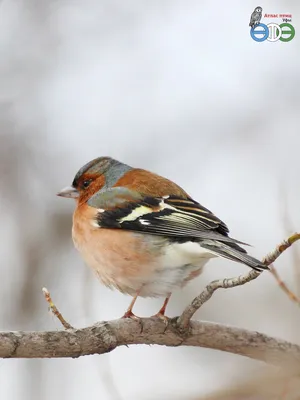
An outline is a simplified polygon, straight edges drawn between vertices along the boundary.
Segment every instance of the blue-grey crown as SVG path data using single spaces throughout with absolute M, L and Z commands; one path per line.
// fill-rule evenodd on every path
M 82 167 L 77 173 L 73 181 L 73 186 L 75 186 L 82 175 L 86 173 L 92 173 L 90 174 L 96 173 L 105 176 L 105 184 L 102 190 L 104 190 L 111 187 L 128 171 L 133 168 L 121 162 L 110 157 L 99 157 L 89 162 Z

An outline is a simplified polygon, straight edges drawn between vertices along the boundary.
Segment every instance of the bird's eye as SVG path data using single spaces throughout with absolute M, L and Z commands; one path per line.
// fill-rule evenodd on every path
M 83 188 L 87 188 L 90 184 L 92 181 L 92 179 L 90 179 L 85 181 L 84 180 L 83 185 L 82 183 Z

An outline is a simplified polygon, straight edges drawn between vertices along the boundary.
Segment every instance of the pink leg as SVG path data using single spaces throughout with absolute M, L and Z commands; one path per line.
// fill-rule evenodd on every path
M 167 305 L 171 296 L 171 293 L 169 293 L 164 302 L 162 308 L 158 311 L 159 312 L 152 317 L 157 317 L 161 319 L 166 323 L 167 323 L 169 318 L 165 316 L 165 313 Z
M 137 319 L 139 318 L 137 316 L 133 314 L 132 309 L 139 295 L 139 290 L 133 298 L 127 310 L 123 316 L 122 318 L 126 318 Z

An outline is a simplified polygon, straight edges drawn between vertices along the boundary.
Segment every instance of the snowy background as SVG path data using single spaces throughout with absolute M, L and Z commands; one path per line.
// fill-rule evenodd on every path
M 71 239 L 71 219 L 74 203 L 54 196 L 58 190 L 72 182 L 74 175 L 83 164 L 98 156 L 109 155 L 132 165 L 148 169 L 175 180 L 197 200 L 220 216 L 229 226 L 232 236 L 253 244 L 251 254 L 261 258 L 290 233 L 300 228 L 299 139 L 300 76 L 299 35 L 300 5 L 298 1 L 266 1 L 260 4 L 267 13 L 292 13 L 297 36 L 290 42 L 258 43 L 250 38 L 248 23 L 257 2 L 181 0 L 84 0 L 1 0 L 0 7 L 0 230 L 0 330 L 42 330 L 61 329 L 58 323 L 48 311 L 40 289 L 46 285 L 64 315 L 73 326 L 82 327 L 103 319 L 119 318 L 124 312 L 131 298 L 102 287 L 74 250 Z M 262 368 L 259 363 L 233 355 L 197 348 L 173 348 L 134 346 L 130 348 L 119 348 L 107 355 L 85 357 L 74 360 L 0 360 L 0 400 L 100 399 L 107 400 L 184 400 L 212 392 Z M 266 274 L 243 288 L 219 292 L 197 313 L 197 318 L 231 324 L 299 342 L 300 312 L 278 288 L 272 276 Z M 245 266 L 215 259 L 207 267 L 204 274 L 181 292 L 175 293 L 168 308 L 168 316 L 178 315 L 193 297 L 212 279 L 234 276 L 246 272 Z M 281 257 L 276 266 L 288 284 L 296 291 L 300 288 L 300 272 L 296 247 Z M 151 315 L 161 306 L 161 300 L 139 299 L 135 310 L 138 315 Z

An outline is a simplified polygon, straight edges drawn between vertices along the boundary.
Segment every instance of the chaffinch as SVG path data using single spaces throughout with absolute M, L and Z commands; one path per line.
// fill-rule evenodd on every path
M 146 170 L 131 167 L 109 157 L 100 157 L 89 162 L 77 172 L 71 187 L 67 187 L 58 193 L 58 196 L 76 199 L 77 204 L 73 217 L 72 237 L 75 245 L 88 265 L 93 269 L 104 284 L 109 287 L 114 287 L 123 292 L 134 297 L 123 317 L 135 318 L 132 309 L 137 297 L 164 297 L 165 301 L 157 316 L 164 319 L 165 310 L 172 292 L 176 289 L 184 287 L 190 280 L 196 278 L 202 271 L 204 265 L 213 257 L 220 256 L 246 265 L 258 271 L 269 269 L 263 263 L 247 254 L 240 244 L 247 245 L 228 236 L 229 231 L 225 223 L 204 207 L 190 197 L 181 187 L 169 180 Z

